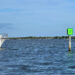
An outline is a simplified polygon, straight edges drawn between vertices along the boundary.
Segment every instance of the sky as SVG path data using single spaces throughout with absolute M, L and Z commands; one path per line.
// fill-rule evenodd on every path
M 73 36 L 75 35 L 75 0 L 0 0 L 0 33 L 6 33 L 10 36 L 8 37 L 18 37 L 33 36 L 66 36 L 67 34 L 67 28 L 73 28 L 74 33 Z

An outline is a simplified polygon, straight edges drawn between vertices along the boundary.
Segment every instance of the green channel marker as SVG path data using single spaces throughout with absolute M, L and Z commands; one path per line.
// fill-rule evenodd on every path
M 67 31 L 68 36 L 69 35 L 73 35 L 73 29 L 72 28 L 68 28 Z
M 71 35 L 73 35 L 73 29 L 72 28 L 68 28 L 67 31 L 67 33 L 69 37 L 69 51 L 71 51 Z

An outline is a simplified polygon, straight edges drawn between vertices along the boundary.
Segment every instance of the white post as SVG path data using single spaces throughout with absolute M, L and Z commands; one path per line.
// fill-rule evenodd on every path
M 71 36 L 69 36 L 69 51 L 71 51 Z

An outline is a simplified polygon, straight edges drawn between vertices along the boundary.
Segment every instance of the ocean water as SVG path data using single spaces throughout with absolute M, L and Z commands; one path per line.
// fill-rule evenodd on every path
M 23 40 L 6 40 L 2 46 L 2 48 L 0 50 L 0 75 L 75 75 L 75 39 L 72 39 L 72 50 L 70 53 L 68 50 L 68 40 L 64 39 L 27 39 Z

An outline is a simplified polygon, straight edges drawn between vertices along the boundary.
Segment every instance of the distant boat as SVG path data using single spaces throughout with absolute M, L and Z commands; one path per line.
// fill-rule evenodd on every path
M 1 49 L 2 45 L 6 39 L 7 37 L 8 39 L 8 34 L 0 34 L 0 47 Z

